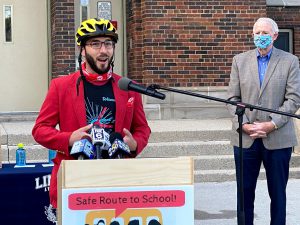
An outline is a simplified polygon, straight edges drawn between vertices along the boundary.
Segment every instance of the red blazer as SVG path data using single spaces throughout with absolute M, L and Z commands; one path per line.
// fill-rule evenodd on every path
M 70 160 L 75 159 L 69 153 L 69 139 L 72 132 L 82 127 L 87 125 L 84 97 L 83 81 L 80 82 L 78 97 L 77 94 L 76 83 L 80 74 L 78 70 L 76 73 L 58 78 L 52 80 L 50 85 L 49 90 L 32 131 L 32 134 L 36 142 L 49 149 L 57 150 L 57 155 L 54 161 L 50 185 L 50 202 L 56 209 L 57 205 L 57 174 L 61 160 Z M 124 137 L 123 128 L 127 128 L 132 133 L 134 138 L 137 142 L 137 149 L 136 154 L 139 154 L 147 144 L 151 132 L 146 119 L 142 103 L 141 95 L 131 91 L 127 92 L 119 89 L 117 84 L 120 76 L 113 74 L 112 80 L 112 85 L 116 104 L 115 127 L 115 132 L 120 132 Z

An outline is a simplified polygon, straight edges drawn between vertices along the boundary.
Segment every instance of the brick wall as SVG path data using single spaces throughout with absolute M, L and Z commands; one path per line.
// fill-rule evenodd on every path
M 275 20 L 280 28 L 285 29 L 293 29 L 294 33 L 294 46 L 293 44 L 294 50 L 294 54 L 298 56 L 300 59 L 300 7 L 268 7 L 267 10 L 267 16 Z
M 232 58 L 236 54 L 249 49 L 253 47 L 251 35 L 253 24 L 258 17 L 266 16 L 266 4 L 265 0 L 247 0 L 243 1 L 229 0 L 224 1 L 216 0 L 189 0 L 185 1 L 177 0 L 159 0 L 155 1 L 147 0 L 142 1 L 138 0 L 131 0 L 127 2 L 128 25 L 127 29 L 128 39 L 128 76 L 146 84 L 157 83 L 168 86 L 183 87 L 206 86 L 225 86 L 228 84 Z
M 51 43 L 52 65 L 52 77 L 56 77 L 60 75 L 64 75 L 69 73 L 75 71 L 75 44 L 74 37 L 75 33 L 74 29 L 75 25 L 74 10 L 74 0 L 51 0 Z
M 266 0 L 247 0 L 243 1 L 231 0 L 188 0 L 184 1 L 178 0 L 126 0 L 127 32 L 128 76 L 133 79 L 146 84 L 155 83 L 173 87 L 224 86 L 228 85 L 232 57 L 236 54 L 253 48 L 251 33 L 253 24 L 258 17 L 269 16 L 277 22 L 280 28 L 294 28 L 294 54 L 300 57 L 300 7 L 266 7 Z M 51 35 L 52 69 L 53 77 L 75 71 L 74 10 L 74 0 L 51 0 Z
M 127 25 L 126 29 L 127 31 L 127 37 L 128 41 L 127 48 L 128 72 L 128 76 L 138 82 L 142 83 L 143 81 L 144 67 L 143 63 L 144 59 L 143 48 L 143 31 L 142 22 L 141 0 L 130 0 L 126 2 Z

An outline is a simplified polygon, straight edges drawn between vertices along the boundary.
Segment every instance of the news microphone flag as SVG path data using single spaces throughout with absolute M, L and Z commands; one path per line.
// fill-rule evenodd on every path
M 93 159 L 95 155 L 94 153 L 93 146 L 89 140 L 85 138 L 75 142 L 74 143 L 71 149 L 70 154 L 71 155 L 75 158 L 80 159 L 78 160 L 87 159 Z

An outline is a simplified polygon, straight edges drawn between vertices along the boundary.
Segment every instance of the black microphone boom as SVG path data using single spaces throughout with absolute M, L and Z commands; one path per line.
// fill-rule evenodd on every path
M 161 93 L 150 87 L 145 87 L 141 85 L 135 83 L 131 80 L 127 78 L 123 77 L 118 81 L 118 85 L 121 90 L 128 91 L 130 90 L 143 94 L 153 97 L 163 100 L 166 97 L 165 94 Z

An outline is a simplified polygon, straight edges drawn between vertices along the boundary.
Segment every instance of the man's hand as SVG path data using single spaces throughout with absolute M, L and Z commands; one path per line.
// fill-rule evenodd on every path
M 255 122 L 252 124 L 243 124 L 243 131 L 248 134 L 252 139 L 261 138 L 266 138 L 268 134 L 274 130 L 275 130 L 275 127 L 273 123 L 271 122 Z
M 255 122 L 253 123 L 254 127 L 253 129 L 255 130 L 262 131 L 263 131 L 267 134 L 268 134 L 273 131 L 275 130 L 275 125 L 271 122 Z
M 73 146 L 74 142 L 81 140 L 82 138 L 87 136 L 91 137 L 89 133 L 87 132 L 92 128 L 93 124 L 89 124 L 89 125 L 82 127 L 77 130 L 74 131 L 71 135 L 69 141 L 69 146 Z
M 250 135 L 251 133 L 251 129 L 253 125 L 254 124 L 246 123 L 242 125 L 242 129 L 246 134 Z
M 124 144 L 125 142 L 129 147 L 131 151 L 136 151 L 137 146 L 137 142 L 136 141 L 133 137 L 129 130 L 128 130 L 125 128 L 123 128 L 123 131 L 125 135 L 123 139 L 124 140 Z

